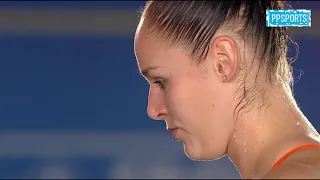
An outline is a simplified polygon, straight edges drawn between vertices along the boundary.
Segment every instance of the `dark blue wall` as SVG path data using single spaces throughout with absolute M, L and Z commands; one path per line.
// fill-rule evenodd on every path
M 163 125 L 149 119 L 146 112 L 148 89 L 148 85 L 139 74 L 133 50 L 133 35 L 117 37 L 113 36 L 98 36 L 94 34 L 85 36 L 53 36 L 25 34 L 26 36 L 0 34 L 0 117 L 1 121 L 0 130 L 0 143 L 4 143 L 4 135 L 8 132 L 20 133 L 26 131 L 30 133 L 51 131 L 59 135 L 59 132 L 99 132 L 124 134 L 126 131 L 131 136 L 143 131 L 148 137 L 148 132 L 162 131 L 161 135 L 167 135 Z M 0 178 L 39 177 L 40 169 L 48 167 L 45 164 L 58 162 L 58 166 L 67 164 L 69 171 L 75 173 L 70 177 L 87 178 L 95 178 L 114 177 L 110 170 L 120 163 L 129 164 L 134 168 L 140 164 L 146 164 L 141 167 L 142 171 L 150 167 L 149 162 L 157 164 L 152 166 L 152 170 L 161 172 L 165 165 L 157 165 L 166 157 L 174 160 L 178 167 L 176 171 L 183 177 L 197 178 L 201 177 L 196 165 L 213 164 L 208 170 L 218 177 L 232 177 L 236 172 L 230 162 L 226 165 L 222 159 L 216 162 L 192 162 L 184 156 L 181 149 L 175 154 L 171 139 L 167 138 L 159 145 L 169 149 L 165 151 L 160 149 L 150 152 L 155 155 L 148 163 L 139 160 L 157 143 L 151 144 L 154 140 L 147 141 L 141 136 L 132 142 L 118 142 L 133 145 L 128 148 L 128 152 L 138 159 L 118 162 L 115 156 L 96 155 L 78 156 L 56 158 L 54 151 L 51 158 L 45 157 L 35 154 L 20 154 L 20 156 L 11 156 L 9 151 L 6 156 L 0 156 Z M 298 58 L 293 65 L 296 78 L 303 70 L 303 75 L 295 81 L 294 91 L 298 103 L 302 110 L 313 124 L 320 130 L 318 107 L 320 86 L 319 73 L 320 62 L 318 56 L 320 43 L 319 38 L 302 36 L 293 38 L 299 43 L 300 51 Z M 11 2 L 0 2 L 0 8 L 60 8 L 64 9 L 68 8 L 89 9 L 104 8 L 108 10 L 116 10 L 131 9 L 136 11 L 146 2 L 140 1 L 123 1 L 113 2 L 109 1 L 49 2 Z M 301 3 L 294 3 L 294 7 L 320 7 L 320 3 L 309 2 Z M 27 145 L 22 139 L 12 143 L 23 152 Z M 101 147 L 117 143 L 107 142 L 101 143 Z M 0 152 L 4 149 L 10 149 L 10 147 L 1 147 Z M 92 142 L 79 140 L 84 144 Z M 295 54 L 294 49 L 290 52 L 291 56 Z M 211 174 L 203 177 L 215 177 Z M 38 147 L 43 145 L 35 143 Z M 70 145 L 62 148 L 68 149 Z M 137 145 L 141 148 L 133 148 Z
M 72 130 L 87 129 L 102 129 L 106 130 L 125 129 L 159 129 L 158 124 L 148 120 L 146 109 L 148 86 L 144 79 L 139 75 L 133 51 L 133 37 L 80 37 L 76 38 L 58 37 L 0 37 L 0 53 L 0 119 L 3 119 L 0 129 L 68 129 Z M 318 68 L 320 64 L 316 55 L 320 44 L 318 39 L 300 39 L 296 40 L 300 47 L 300 54 L 294 65 L 296 77 L 303 71 L 304 72 L 300 79 L 295 82 L 295 94 L 301 108 L 315 125 L 320 128 L 317 100 L 320 100 L 318 93 L 320 89 L 320 84 Z

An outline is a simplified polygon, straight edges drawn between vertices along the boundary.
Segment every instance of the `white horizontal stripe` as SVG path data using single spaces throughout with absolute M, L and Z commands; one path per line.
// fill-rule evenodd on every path
M 131 10 L 123 11 L 97 10 L 76 10 L 78 9 L 70 10 L 40 9 L 0 9 L 0 33 L 5 34 L 22 34 L 26 35 L 30 33 L 35 34 L 35 33 L 46 34 L 57 34 L 76 35 L 83 34 L 106 35 L 132 35 L 135 31 L 138 21 L 138 11 L 129 11 Z
M 137 152 L 146 156 L 151 155 L 155 152 L 171 151 L 173 153 L 182 153 L 181 145 L 180 145 L 173 141 L 169 134 L 170 133 L 130 133 L 126 132 L 108 133 L 86 132 L 35 132 L 4 132 L 0 133 L 0 157 L 17 156 L 21 155 L 40 156 L 64 156 L 66 157 L 82 155 L 95 156 L 107 156 L 114 155 L 126 157 L 131 156 L 135 156 L 135 154 L 129 152 Z M 163 146 L 165 143 L 166 147 Z
M 137 26 L 139 18 L 138 10 L 121 10 L 97 9 L 54 9 L 0 9 L 0 34 L 27 35 L 41 34 L 68 35 L 97 35 L 106 36 L 121 35 L 119 36 L 133 35 Z M 306 36 L 316 37 L 320 37 L 320 17 L 320 10 L 312 10 L 312 28 L 293 28 L 295 34 Z
M 15 158 L 24 157 L 54 159 L 80 157 L 88 157 L 111 158 L 113 162 L 110 171 L 113 177 L 122 178 L 145 177 L 149 178 L 154 177 L 164 178 L 165 177 L 170 178 L 178 176 L 190 176 L 188 167 L 181 164 L 181 159 L 186 158 L 183 149 L 182 144 L 174 141 L 168 132 L 159 133 L 151 132 L 120 132 L 114 133 L 92 132 L 34 132 L 36 131 L 20 132 L 0 132 L 0 158 Z M 197 172 L 196 177 L 211 178 L 218 177 L 238 178 L 238 173 L 226 156 L 217 161 L 197 163 L 197 165 L 192 167 L 192 172 Z M 123 168 L 127 168 L 130 173 L 126 175 Z

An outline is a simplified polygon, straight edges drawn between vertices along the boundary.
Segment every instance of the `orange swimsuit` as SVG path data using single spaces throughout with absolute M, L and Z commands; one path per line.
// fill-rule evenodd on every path
M 320 145 L 318 144 L 309 144 L 305 145 L 299 146 L 295 148 L 294 148 L 285 154 L 279 159 L 276 162 L 272 167 L 272 168 L 276 167 L 282 163 L 287 157 L 296 152 L 300 150 L 314 148 L 320 148 Z

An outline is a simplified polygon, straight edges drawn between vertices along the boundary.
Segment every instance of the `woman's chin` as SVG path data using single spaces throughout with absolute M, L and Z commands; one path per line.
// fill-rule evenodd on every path
M 205 149 L 204 149 L 199 146 L 195 146 L 195 144 L 191 144 L 189 143 L 183 142 L 184 147 L 184 151 L 187 157 L 191 159 L 191 160 L 200 161 L 213 160 L 221 158 L 223 156 L 217 155 L 216 156 L 214 152 L 206 152 Z
M 206 160 L 200 155 L 203 153 L 200 153 L 200 148 L 195 146 L 196 145 L 193 145 L 189 143 L 183 142 L 184 147 L 184 151 L 187 157 L 191 159 L 192 160 L 198 161 L 199 160 Z

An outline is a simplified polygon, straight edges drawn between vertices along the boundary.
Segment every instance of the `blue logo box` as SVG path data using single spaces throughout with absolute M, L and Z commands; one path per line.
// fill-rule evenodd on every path
M 311 27 L 311 10 L 298 9 L 296 10 L 268 10 L 267 8 L 266 13 L 266 26 L 269 27 Z

